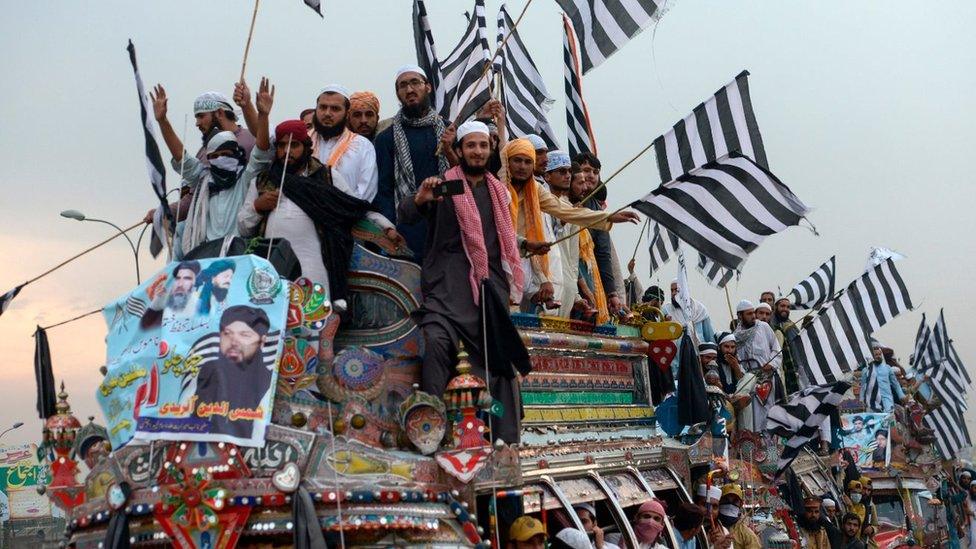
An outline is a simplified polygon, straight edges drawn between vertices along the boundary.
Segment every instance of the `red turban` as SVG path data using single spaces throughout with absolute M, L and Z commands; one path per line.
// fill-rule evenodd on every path
M 310 143 L 310 138 L 305 123 L 300 120 L 287 120 L 277 125 L 275 129 L 275 141 L 287 141 L 289 134 L 294 142 Z

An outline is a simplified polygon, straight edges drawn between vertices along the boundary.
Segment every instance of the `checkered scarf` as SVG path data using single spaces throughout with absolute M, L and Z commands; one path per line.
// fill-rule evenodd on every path
M 395 203 L 397 207 L 402 199 L 416 192 L 417 184 L 415 178 L 408 140 L 404 130 L 404 126 L 415 127 L 432 127 L 438 143 L 445 129 L 444 121 L 434 109 L 429 109 L 426 115 L 419 118 L 410 118 L 404 115 L 402 108 L 393 119 L 392 128 L 395 152 L 394 168 L 395 188 Z M 438 173 L 444 173 L 449 167 L 446 157 L 441 153 L 438 157 Z
M 505 185 L 491 174 L 486 172 L 485 176 L 491 198 L 494 217 L 501 253 L 502 266 L 508 280 L 510 302 L 521 303 L 524 284 L 524 277 L 508 202 L 511 198 Z M 480 303 L 480 281 L 489 277 L 488 259 L 481 218 L 470 187 L 465 183 L 463 194 L 453 195 L 453 201 L 461 234 L 462 245 L 471 267 L 469 277 L 475 304 Z M 459 166 L 450 169 L 444 174 L 447 180 L 457 179 L 466 180 L 462 170 Z

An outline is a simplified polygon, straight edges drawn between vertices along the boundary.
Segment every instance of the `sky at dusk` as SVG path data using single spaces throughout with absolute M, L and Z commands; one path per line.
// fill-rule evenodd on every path
M 731 300 L 757 299 L 762 289 L 787 290 L 834 253 L 837 257 L 839 287 L 861 274 L 870 246 L 888 246 L 907 256 L 897 264 L 917 307 L 885 326 L 877 336 L 906 362 L 922 312 L 934 320 L 942 306 L 962 361 L 976 365 L 976 344 L 967 337 L 976 329 L 969 307 L 976 301 L 972 172 L 968 162 L 975 147 L 976 36 L 972 32 L 976 3 L 961 0 L 940 2 L 874 1 L 833 3 L 761 1 L 690 2 L 668 2 L 665 17 L 584 78 L 584 89 L 605 173 L 611 173 L 742 70 L 749 69 L 752 100 L 772 171 L 815 211 L 809 216 L 821 236 L 799 227 L 771 237 L 747 260 L 741 280 L 730 284 Z M 0 24 L 0 121 L 0 178 L 4 191 L 0 206 L 0 293 L 111 234 L 109 226 L 60 218 L 58 212 L 71 208 L 127 226 L 139 221 L 154 201 L 145 170 L 138 105 L 125 47 L 129 37 L 136 43 L 145 85 L 166 84 L 171 122 L 180 133 L 187 117 L 189 149 L 199 147 L 199 133 L 192 124 L 192 101 L 201 91 L 220 90 L 229 96 L 239 71 L 253 4 L 242 0 L 135 2 L 109 0 L 92 3 L 7 2 Z M 246 74 L 252 86 L 265 74 L 278 86 L 272 124 L 313 105 L 319 88 L 334 82 L 378 93 L 384 119 L 397 111 L 392 79 L 396 67 L 415 61 L 409 1 L 324 1 L 324 21 L 297 0 L 262 2 Z M 32 361 L 34 326 L 54 323 L 100 307 L 134 287 L 135 275 L 131 251 L 121 238 L 26 288 L 0 320 L 0 430 L 17 420 L 27 424 L 4 437 L 4 444 L 39 440 Z M 104 359 L 104 322 L 96 315 L 49 331 L 55 377 L 65 382 L 77 417 L 100 416 L 94 397 Z M 548 117 L 562 140 L 565 136 L 561 18 L 554 0 L 534 0 L 519 29 L 555 101 Z M 428 0 L 431 24 L 440 56 L 445 57 L 462 33 L 472 1 Z M 612 209 L 642 197 L 659 181 L 654 159 L 648 153 L 610 183 L 609 204 Z M 691 272 L 692 295 L 707 305 L 717 329 L 731 320 L 725 295 Z M 639 227 L 628 225 L 612 232 L 622 262 L 636 249 Z M 140 257 L 144 278 L 163 267 L 144 248 Z M 648 254 L 641 242 L 636 267 L 647 285 Z M 494 42 L 494 19 L 501 2 L 487 0 L 490 38 Z M 667 285 L 677 268 L 673 261 L 655 282 Z M 518 0 L 507 5 L 514 18 L 525 4 Z

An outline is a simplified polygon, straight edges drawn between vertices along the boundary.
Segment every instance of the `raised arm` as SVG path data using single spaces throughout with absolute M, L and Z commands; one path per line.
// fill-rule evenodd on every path
M 148 94 L 153 105 L 154 116 L 158 123 L 165 143 L 170 151 L 175 162 L 181 162 L 183 157 L 183 147 L 182 142 L 169 122 L 167 116 L 168 106 L 167 104 L 168 100 L 165 90 L 161 84 L 157 84 L 157 86 Z
M 266 77 L 262 77 L 260 85 L 255 100 L 257 114 L 256 119 L 256 130 L 255 135 L 257 148 L 267 151 L 271 146 L 269 128 L 269 117 L 274 101 L 275 88 Z
M 257 110 L 251 100 L 250 96 L 251 92 L 245 81 L 243 79 L 234 85 L 233 101 L 241 108 L 245 124 L 252 135 L 257 135 L 258 114 Z

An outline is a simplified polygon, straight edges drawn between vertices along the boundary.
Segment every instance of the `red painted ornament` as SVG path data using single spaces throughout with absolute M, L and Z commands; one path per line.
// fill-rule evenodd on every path
M 677 349 L 673 341 L 667 340 L 658 340 L 649 342 L 649 348 L 648 353 L 652 361 L 663 371 L 668 368 L 676 355 Z

